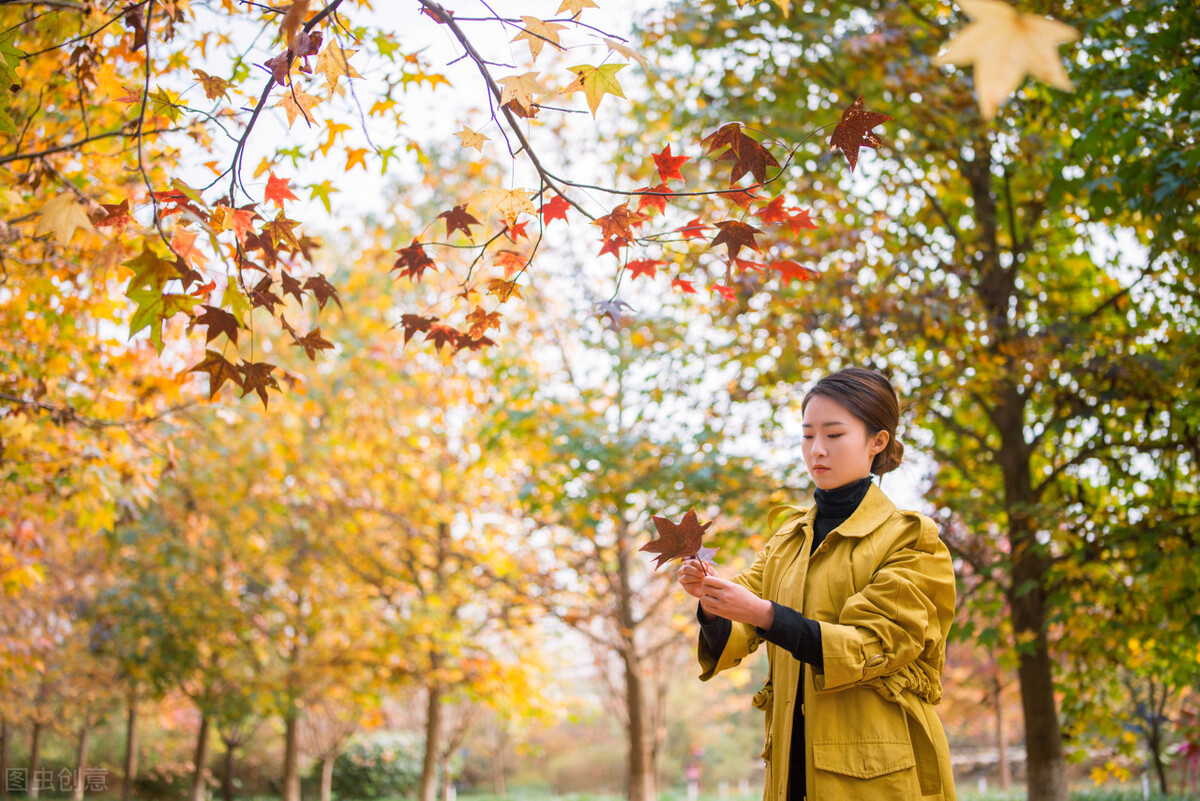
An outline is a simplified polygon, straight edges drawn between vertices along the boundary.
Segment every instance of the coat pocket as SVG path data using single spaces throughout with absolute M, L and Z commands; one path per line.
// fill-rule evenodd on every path
M 751 704 L 756 708 L 764 712 L 765 740 L 764 748 L 761 754 L 761 758 L 769 763 L 771 756 L 772 745 L 773 693 L 773 685 L 769 676 L 763 686 L 754 696 Z
M 872 779 L 914 768 L 916 763 L 910 743 L 906 740 L 857 740 L 853 741 L 833 741 L 813 742 L 813 766 L 815 770 L 858 779 Z

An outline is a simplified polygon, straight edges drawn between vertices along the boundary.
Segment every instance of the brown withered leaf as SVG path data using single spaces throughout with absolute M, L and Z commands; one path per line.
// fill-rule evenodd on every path
M 291 294 L 298 302 L 303 303 L 303 288 L 299 280 L 294 277 L 285 270 L 280 270 L 281 291 L 283 295 Z
M 206 349 L 206 357 L 202 362 L 190 368 L 187 372 L 207 372 L 210 377 L 210 401 L 214 398 L 216 393 L 227 379 L 240 388 L 243 386 L 241 375 L 237 367 L 226 359 L 219 353 Z
M 323 310 L 328 300 L 332 299 L 342 309 L 342 305 L 335 287 L 322 275 L 318 274 L 307 279 L 302 288 L 312 291 L 318 302 L 319 309 Z
M 457 205 L 451 210 L 445 211 L 438 215 L 438 219 L 445 219 L 447 237 L 451 236 L 455 230 L 462 230 L 468 238 L 473 238 L 470 226 L 481 224 L 478 220 L 466 210 L 466 204 Z
M 404 345 L 408 342 L 415 333 L 422 332 L 428 332 L 432 324 L 438 320 L 437 316 L 426 317 L 410 313 L 402 315 L 400 324 L 404 331 Z
M 217 335 L 224 333 L 233 344 L 237 344 L 239 324 L 236 316 L 223 309 L 206 305 L 201 305 L 204 313 L 195 317 L 188 325 L 189 330 L 196 325 L 207 325 L 206 343 L 211 342 Z
M 320 328 L 318 327 L 304 336 L 296 340 L 293 344 L 304 348 L 306 354 L 310 360 L 315 360 L 316 351 L 332 349 L 334 347 L 332 343 L 322 337 L 320 333 Z
M 767 167 L 779 168 L 780 164 L 770 152 L 758 141 L 742 133 L 736 147 L 726 153 L 726 159 L 729 152 L 736 152 L 736 158 L 730 172 L 730 186 L 735 185 L 739 179 L 747 173 L 751 174 L 758 184 L 764 183 L 767 178 Z
M 400 276 L 409 278 L 415 282 L 419 281 L 426 270 L 431 269 L 436 270 L 435 264 L 425 252 L 420 242 L 415 239 L 410 245 L 397 251 L 399 257 L 393 265 L 392 270 L 400 270 Z
M 706 147 L 705 153 L 710 154 L 724 147 L 731 147 L 736 151 L 740 139 L 743 135 L 741 123 L 734 122 L 726 124 L 713 133 L 701 140 L 701 145 Z
M 264 404 L 265 409 L 268 405 L 267 388 L 280 389 L 278 382 L 270 375 L 277 365 L 266 363 L 251 363 L 244 360 L 239 367 L 242 374 L 242 380 L 241 385 L 243 389 L 242 398 L 251 391 L 257 392 Z
M 457 347 L 463 336 L 462 332 L 450 326 L 438 323 L 432 323 L 426 334 L 426 339 L 434 341 L 435 349 L 440 351 L 443 345 L 448 344 L 452 346 Z
M 728 256 L 731 261 L 736 259 L 741 247 L 747 247 L 756 252 L 761 251 L 754 237 L 762 231 L 746 223 L 735 220 L 727 220 L 715 223 L 719 231 L 712 241 L 710 248 L 714 248 L 722 244 L 726 245 Z
M 687 558 L 700 556 L 703 533 L 711 525 L 711 521 L 700 526 L 694 509 L 689 509 L 678 525 L 667 518 L 656 516 L 652 518 L 659 538 L 642 546 L 639 550 L 657 554 L 655 561 L 655 570 L 675 558 Z M 712 549 L 704 549 L 708 558 L 704 561 L 711 561 Z
M 866 111 L 863 106 L 863 99 L 861 95 L 856 101 L 844 110 L 843 114 L 830 139 L 830 150 L 840 149 L 845 155 L 853 172 L 857 162 L 860 147 L 877 148 L 883 142 L 871 129 L 894 117 L 881 113 Z

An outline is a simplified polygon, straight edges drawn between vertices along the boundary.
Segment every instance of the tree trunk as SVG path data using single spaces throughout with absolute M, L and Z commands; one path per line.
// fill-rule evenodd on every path
M 9 745 L 8 724 L 6 719 L 0 718 L 0 797 L 8 798 L 8 753 Z
M 436 684 L 431 684 L 428 694 L 427 711 L 425 730 L 425 749 L 417 801 L 436 801 L 437 789 L 436 779 L 437 765 L 437 754 L 442 735 L 442 715 L 441 702 L 442 688 Z M 435 654 L 431 666 L 436 670 L 438 661 Z
M 87 766 L 87 756 L 90 732 L 90 721 L 85 717 L 79 736 L 76 760 L 76 775 L 72 795 L 73 801 L 81 801 L 84 797 L 84 790 L 85 784 L 84 777 Z
M 33 725 L 31 742 L 30 761 L 30 766 L 28 780 L 29 794 L 31 798 L 38 798 L 39 794 L 37 776 L 40 769 L 40 755 L 42 724 L 39 720 L 35 720 Z
M 298 745 L 298 718 L 294 704 L 289 707 L 286 722 L 284 768 L 282 801 L 300 801 L 301 797 L 300 786 Z
M 508 740 L 506 724 L 501 723 L 497 742 L 491 756 L 491 761 L 493 788 L 493 792 L 497 797 L 504 798 L 506 794 L 505 767 L 505 752 Z
M 130 694 L 127 722 L 126 751 L 124 770 L 124 778 L 121 797 L 123 801 L 128 801 L 135 780 L 138 772 L 138 755 L 137 704 L 136 693 Z
M 1007 792 L 1011 789 L 1012 781 L 1011 768 L 1007 745 L 1008 734 L 1004 712 L 1002 694 L 1002 685 L 998 673 L 993 676 L 993 700 L 995 711 L 995 729 L 996 745 L 998 753 L 999 782 L 1002 790 Z
M 332 795 L 332 783 L 334 766 L 337 756 L 337 752 L 331 752 L 324 757 L 322 765 L 322 777 L 320 793 L 320 801 L 331 801 Z
M 628 725 L 628 787 L 627 794 L 629 801 L 656 801 L 655 768 L 645 682 L 637 649 L 635 634 L 638 623 L 634 614 L 634 595 L 631 584 L 632 565 L 630 536 L 623 521 L 620 525 L 618 548 L 619 611 L 622 635 L 621 655 L 625 666 L 625 695 Z
M 453 788 L 453 775 L 450 766 L 450 756 L 448 755 L 444 759 L 440 761 L 441 781 L 441 801 L 454 801 L 455 792 Z
M 191 791 L 191 801 L 205 801 L 206 795 L 206 784 L 205 775 L 207 756 L 209 717 L 206 712 L 202 712 L 201 721 L 194 754 L 194 773 Z
M 234 753 L 236 746 L 229 741 L 225 741 L 224 772 L 222 779 L 222 794 L 225 801 L 233 801 L 234 794 L 233 781 L 235 760 L 234 759 Z

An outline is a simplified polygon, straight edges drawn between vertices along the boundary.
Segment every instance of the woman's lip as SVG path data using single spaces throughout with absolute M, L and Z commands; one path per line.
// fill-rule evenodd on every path
M 813 472 L 827 472 L 830 468 L 826 466 L 817 466 L 813 468 Z

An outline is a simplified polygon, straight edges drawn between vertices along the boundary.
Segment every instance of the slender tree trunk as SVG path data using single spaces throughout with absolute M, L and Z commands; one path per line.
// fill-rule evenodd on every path
M 329 753 L 324 757 L 322 765 L 322 777 L 320 793 L 320 801 L 331 801 L 332 795 L 332 782 L 333 778 L 334 764 L 337 758 L 337 753 L 334 751 Z
M 1012 777 L 1007 741 L 1008 737 L 1002 697 L 1002 685 L 998 673 L 993 676 L 993 700 L 995 712 L 995 735 L 999 761 L 999 778 L 1001 789 L 1007 791 L 1011 789 Z
M 233 801 L 234 793 L 233 781 L 235 761 L 234 758 L 235 745 L 229 741 L 225 741 L 224 770 L 224 774 L 222 778 L 222 794 L 225 801 Z
M 502 722 L 498 735 L 498 741 L 492 752 L 491 761 L 493 788 L 493 793 L 503 799 L 506 795 L 505 764 L 505 750 L 507 749 L 508 739 L 507 727 Z
M 90 731 L 90 721 L 85 717 L 79 736 L 76 760 L 76 779 L 72 794 L 73 801 L 81 801 L 84 797 L 84 789 L 85 785 L 84 776 L 87 765 L 87 759 Z
M 284 768 L 282 801 L 301 801 L 299 768 L 298 717 L 293 703 L 289 708 L 286 720 Z
M 1149 685 L 1149 701 L 1147 705 L 1149 717 L 1147 731 L 1147 743 L 1152 759 L 1159 785 L 1160 793 L 1164 796 L 1168 794 L 1168 783 L 1162 756 L 1162 721 L 1164 717 L 1167 690 L 1166 686 L 1161 686 L 1161 693 L 1156 700 L 1155 693 L 1156 682 L 1152 679 Z
M 441 781 L 441 801 L 452 801 L 452 796 L 455 794 L 453 788 L 453 775 L 450 766 L 450 756 L 448 755 L 440 761 Z
M 622 657 L 625 668 L 626 704 L 628 724 L 628 801 L 656 801 L 655 769 L 650 718 L 644 677 L 634 635 L 638 624 L 634 614 L 634 595 L 631 584 L 632 566 L 630 536 L 622 521 L 618 545 L 619 613 L 622 632 Z
M 126 741 L 126 749 L 124 771 L 124 778 L 121 797 L 123 801 L 128 801 L 131 793 L 133 784 L 136 780 L 138 771 L 138 731 L 137 727 L 138 715 L 136 692 L 131 692 L 128 707 Z
M 436 801 L 437 787 L 436 779 L 437 765 L 437 754 L 442 735 L 442 711 L 441 704 L 442 688 L 436 684 L 431 684 L 428 692 L 427 711 L 425 729 L 425 749 L 417 801 Z M 438 663 L 436 654 L 432 662 L 435 671 Z
M 209 716 L 206 712 L 202 712 L 200 727 L 195 747 L 194 762 L 195 767 L 191 791 L 191 801 L 205 801 L 206 795 L 206 782 L 205 777 L 208 752 L 208 733 L 210 722 Z
M 0 718 L 0 797 L 8 798 L 8 769 L 9 761 L 8 757 L 9 745 L 9 731 L 7 719 Z
M 37 776 L 40 769 L 40 755 L 42 724 L 39 720 L 35 720 L 32 731 L 30 757 L 30 765 L 28 781 L 29 792 L 30 798 L 38 798 L 39 794 Z

